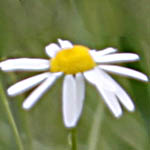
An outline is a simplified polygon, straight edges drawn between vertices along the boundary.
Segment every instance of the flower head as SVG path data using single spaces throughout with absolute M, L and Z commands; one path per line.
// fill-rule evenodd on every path
M 120 103 L 129 111 L 134 111 L 135 107 L 130 97 L 125 91 L 107 72 L 113 73 L 138 79 L 144 81 L 148 81 L 148 77 L 144 74 L 140 72 L 127 68 L 116 65 L 114 63 L 135 61 L 139 60 L 139 56 L 137 54 L 129 53 L 116 53 L 116 49 L 110 47 L 100 51 L 92 50 L 84 46 L 78 45 L 73 45 L 70 41 L 58 39 L 58 44 L 53 43 L 45 47 L 46 54 L 51 58 L 49 60 L 43 59 L 25 58 L 13 59 L 9 59 L 0 63 L 1 70 L 6 72 L 13 71 L 43 71 L 43 73 L 34 76 L 23 80 L 17 83 L 10 87 L 7 91 L 9 96 L 15 96 L 29 90 L 35 86 L 40 85 L 23 101 L 23 109 L 30 109 L 41 97 L 54 83 L 58 78 L 64 75 L 63 88 L 62 92 L 63 94 L 62 100 L 63 106 L 62 105 L 63 117 L 64 123 L 66 127 L 75 127 L 78 121 L 81 114 L 85 97 L 85 79 L 96 87 L 103 99 L 106 104 L 114 115 L 115 117 L 119 117 L 122 115 L 122 111 Z

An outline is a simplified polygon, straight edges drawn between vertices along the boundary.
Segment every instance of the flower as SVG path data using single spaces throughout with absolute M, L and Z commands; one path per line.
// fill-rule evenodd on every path
M 137 54 L 129 53 L 114 53 L 118 50 L 110 47 L 100 51 L 92 50 L 84 46 L 78 45 L 73 45 L 70 41 L 58 39 L 59 45 L 54 43 L 48 45 L 45 49 L 46 53 L 50 58 L 50 60 L 42 59 L 27 58 L 11 59 L 6 60 L 0 63 L 0 67 L 2 71 L 8 72 L 13 71 L 43 71 L 44 73 L 25 79 L 17 83 L 10 87 L 7 91 L 9 96 L 15 96 L 29 90 L 35 86 L 40 85 L 23 101 L 23 108 L 29 110 L 54 83 L 58 78 L 64 75 L 64 78 L 62 92 L 62 104 L 63 118 L 65 126 L 69 128 L 75 127 L 78 121 L 81 114 L 85 97 L 85 82 L 84 78 L 89 82 L 95 86 L 102 97 L 104 101 L 115 117 L 119 118 L 122 114 L 120 103 L 125 106 L 128 111 L 134 111 L 135 107 L 130 97 L 120 85 L 108 74 L 106 72 L 117 74 L 130 77 L 144 81 L 148 81 L 148 77 L 144 74 L 140 72 L 127 68 L 112 64 L 116 63 L 125 62 L 130 62 L 139 60 L 139 56 Z

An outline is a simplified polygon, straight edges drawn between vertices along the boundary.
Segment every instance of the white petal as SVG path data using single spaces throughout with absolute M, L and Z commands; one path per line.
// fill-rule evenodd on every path
M 50 73 L 48 72 L 44 73 L 42 73 L 42 74 L 31 77 L 23 80 L 15 84 L 9 88 L 8 88 L 7 92 L 9 96 L 15 96 L 24 92 L 28 90 L 29 90 L 37 85 L 50 76 Z
M 76 101 L 76 82 L 73 76 L 71 75 L 66 75 L 64 79 L 63 88 L 63 115 L 64 122 L 66 127 L 72 127 L 76 126 L 77 122 L 77 117 L 78 119 L 76 111 L 77 110 Z
M 98 90 L 102 96 L 104 100 L 104 101 L 109 108 L 111 110 L 115 117 L 117 117 L 117 118 L 121 116 L 122 114 L 122 110 L 120 105 L 118 101 L 113 92 L 109 91 L 108 91 L 104 89 L 99 85 L 97 84 L 96 86 Z
M 98 67 L 96 67 L 92 70 L 84 72 L 84 75 L 87 80 L 91 83 L 95 85 L 96 84 L 101 84 L 101 85 L 103 88 L 104 89 L 111 91 L 115 91 L 116 89 L 110 81 L 108 81 L 107 76 L 104 75 L 102 71 L 103 70 L 98 69 Z
M 118 74 L 134 78 L 144 81 L 148 81 L 148 77 L 144 74 L 135 70 L 123 67 L 112 65 L 99 65 L 99 68 L 103 69 L 103 70 L 117 74 Z
M 108 83 L 106 82 L 108 82 L 105 78 L 105 76 L 102 78 L 101 78 L 102 76 L 101 71 L 100 73 L 96 67 L 95 69 L 84 73 L 85 76 L 87 80 L 95 86 L 96 86 L 96 87 L 102 96 L 105 102 L 116 117 L 117 117 L 121 116 L 122 112 L 121 108 L 115 96 L 111 90 L 113 90 L 111 89 L 115 87 L 111 87 L 107 85 Z M 101 75 L 101 77 L 100 76 L 98 75 Z M 105 81 L 103 80 L 105 79 Z M 110 83 L 112 83 L 111 81 Z M 111 86 L 113 86 L 112 84 Z M 106 86 L 105 84 L 106 83 Z
M 39 100 L 42 96 L 53 84 L 58 77 L 60 77 L 61 74 L 56 74 L 58 75 L 54 74 L 52 74 L 47 78 L 49 79 L 47 79 L 40 85 L 27 97 L 23 103 L 23 108 L 28 110 L 29 109 Z
M 119 99 L 121 103 L 125 106 L 128 111 L 134 111 L 135 109 L 135 107 L 133 103 L 131 98 L 130 97 L 120 85 L 118 83 L 118 92 L 117 90 L 116 95 Z
M 119 53 L 121 54 L 116 54 L 104 55 L 104 56 L 99 58 L 95 57 L 95 62 L 100 63 L 113 63 L 124 62 L 128 62 L 135 61 L 139 60 L 139 56 L 137 54 L 127 53 Z
M 99 60 L 100 57 L 105 55 L 113 53 L 117 51 L 117 49 L 110 47 L 107 48 L 102 50 L 97 51 L 95 50 L 91 50 L 89 51 L 94 60 Z
M 81 114 L 84 102 L 85 94 L 85 84 L 83 75 L 80 73 L 79 73 L 75 76 L 76 84 L 76 95 L 77 99 L 76 97 L 77 112 L 76 111 L 77 115 L 77 120 L 78 120 Z
M 64 40 L 58 39 L 58 41 L 62 49 L 66 49 L 74 47 L 73 46 L 73 45 L 70 41 L 66 40 Z
M 52 58 L 56 56 L 57 52 L 58 52 L 62 49 L 57 45 L 58 44 L 53 43 L 49 44 L 49 45 L 45 47 L 46 54 L 50 57 Z
M 135 108 L 131 98 L 129 96 L 126 92 L 113 78 L 103 71 L 101 69 L 101 73 L 103 73 L 103 75 L 107 78 L 108 82 L 109 82 L 114 86 L 115 86 L 116 91 L 114 93 L 119 99 L 121 103 L 125 106 L 127 110 L 132 111 L 134 111 Z
M 50 64 L 49 60 L 42 59 L 26 58 L 20 58 L 18 59 L 9 59 L 0 63 L 0 67 L 2 70 L 7 72 L 12 71 L 21 71 L 25 70 L 30 71 L 41 71 L 48 70 L 50 68 Z

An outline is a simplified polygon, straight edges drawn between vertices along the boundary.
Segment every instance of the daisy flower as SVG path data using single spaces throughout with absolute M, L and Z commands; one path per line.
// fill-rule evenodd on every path
M 95 86 L 98 91 L 102 97 L 104 101 L 115 117 L 119 118 L 122 114 L 122 109 L 120 105 L 121 104 L 129 111 L 134 111 L 135 107 L 130 97 L 125 91 L 107 72 L 130 77 L 144 81 L 148 81 L 148 77 L 144 74 L 140 72 L 124 67 L 118 66 L 113 63 L 127 62 L 131 62 L 139 60 L 139 56 L 137 54 L 129 53 L 116 53 L 116 49 L 110 47 L 100 51 L 92 50 L 84 46 L 80 45 L 73 45 L 70 41 L 58 39 L 58 44 L 53 43 L 46 46 L 45 50 L 46 54 L 51 58 L 47 60 L 43 59 L 26 58 L 10 59 L 6 60 L 0 63 L 0 67 L 2 71 L 8 72 L 13 71 L 42 71 L 44 72 L 32 77 L 25 79 L 15 84 L 8 88 L 7 92 L 9 96 L 15 96 L 36 87 L 36 89 L 24 100 L 23 104 L 23 108 L 27 110 L 31 108 L 42 96 L 45 92 L 49 90 L 56 80 L 62 76 L 64 76 L 62 91 L 62 106 L 63 118 L 65 126 L 69 128 L 75 127 L 78 121 L 81 114 L 85 97 L 85 79 L 94 86 Z

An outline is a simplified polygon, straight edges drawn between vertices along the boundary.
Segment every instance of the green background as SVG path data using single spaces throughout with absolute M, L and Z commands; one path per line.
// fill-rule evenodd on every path
M 57 38 L 67 39 L 76 44 L 81 44 L 99 50 L 108 47 L 116 47 L 122 52 L 133 52 L 139 54 L 141 58 L 140 62 L 126 64 L 126 66 L 137 69 L 149 75 L 150 73 L 150 0 L 60 0 L 0 0 L 0 61 L 10 58 L 30 57 L 41 58 L 47 58 L 44 49 L 46 45 L 52 42 L 57 42 Z M 61 97 L 61 87 L 63 79 L 58 80 L 54 86 L 45 94 L 32 110 L 27 112 L 22 109 L 22 102 L 29 92 L 13 98 L 7 97 L 5 90 L 11 85 L 22 79 L 32 76 L 35 73 L 28 73 L 24 72 L 18 73 L 6 73 L 0 72 L 0 150 L 70 150 L 70 131 L 64 127 L 61 108 L 62 104 Z M 86 83 L 86 97 L 82 116 L 76 129 L 77 147 L 78 150 L 150 150 L 149 144 L 150 142 L 149 136 L 150 130 L 150 84 L 141 82 L 123 77 L 113 76 L 127 91 L 131 96 L 136 106 L 136 112 L 130 113 L 125 110 L 122 118 L 118 119 L 114 118 L 107 108 L 104 104 L 95 88 Z

